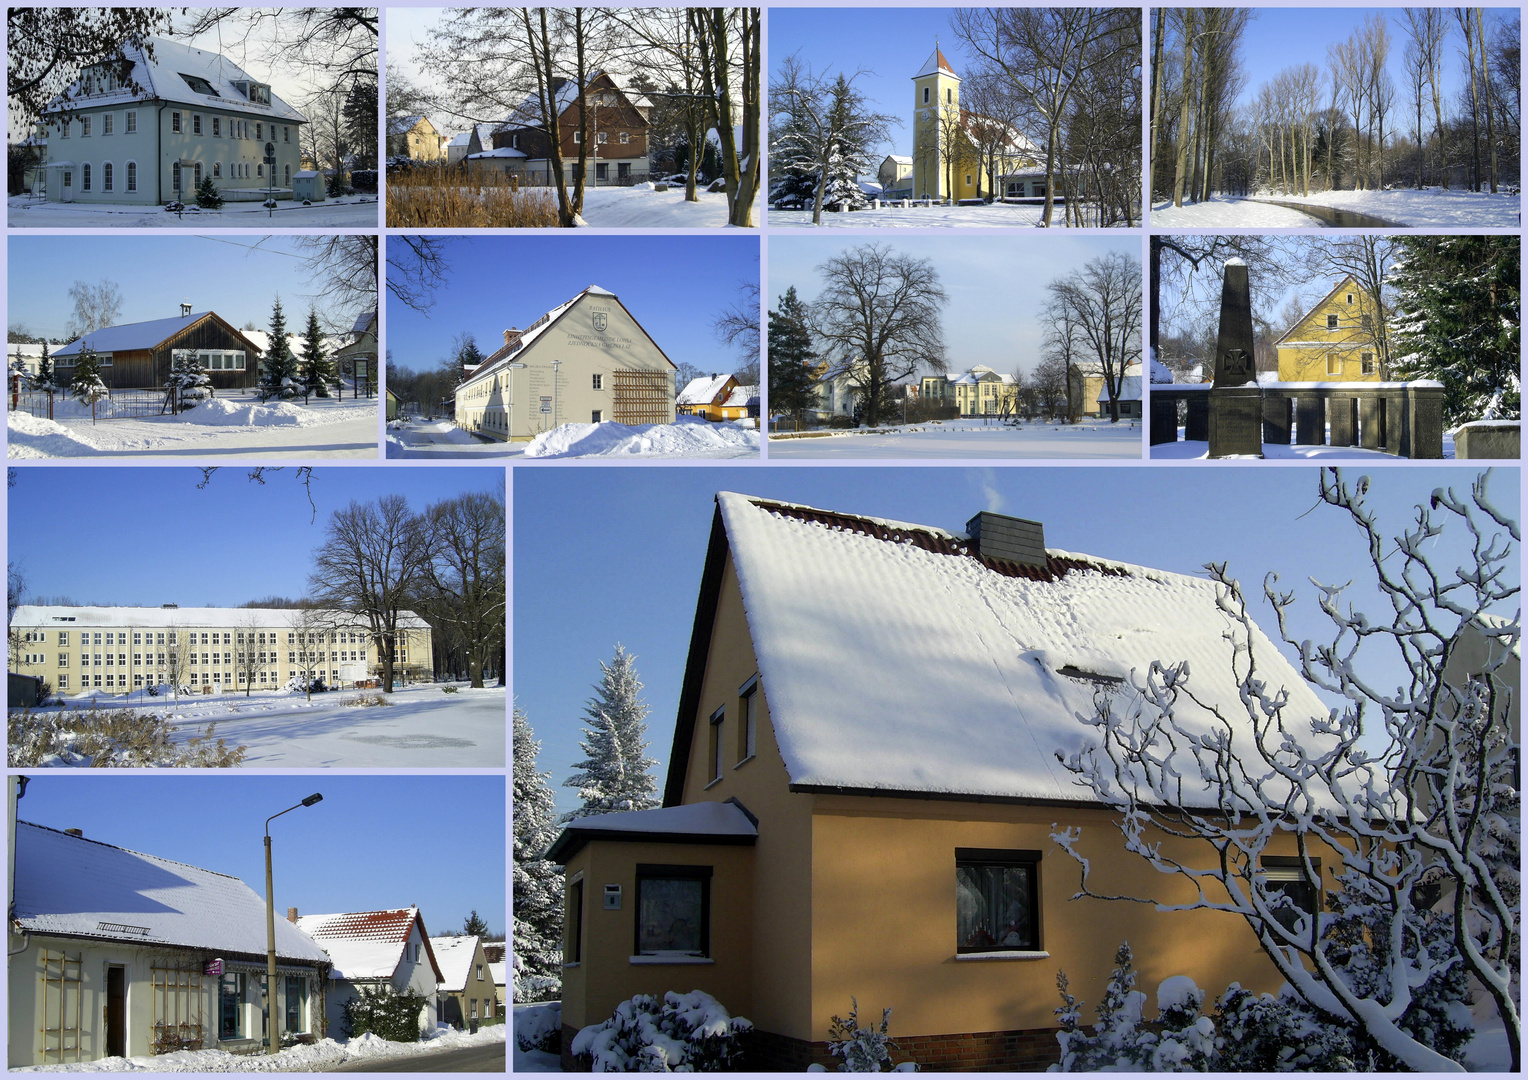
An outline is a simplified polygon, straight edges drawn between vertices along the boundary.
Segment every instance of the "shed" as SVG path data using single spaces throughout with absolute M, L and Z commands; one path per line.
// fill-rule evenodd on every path
M 301 170 L 293 174 L 293 197 L 297 200 L 304 200 L 312 202 L 323 202 L 326 197 L 326 189 L 322 175 L 314 170 Z

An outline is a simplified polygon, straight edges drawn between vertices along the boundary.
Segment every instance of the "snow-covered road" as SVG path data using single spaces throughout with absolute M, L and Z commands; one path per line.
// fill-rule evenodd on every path
M 1043 204 L 994 204 L 984 206 L 918 206 L 898 208 L 889 206 L 842 213 L 823 212 L 820 228 L 867 228 L 908 229 L 958 227 L 1009 227 L 1030 228 L 1039 227 L 1043 214 Z M 772 210 L 768 212 L 767 224 L 772 227 L 813 227 L 811 210 Z M 1052 228 L 1065 227 L 1066 217 L 1063 207 L 1058 205 L 1053 209 Z M 1139 219 L 1132 224 L 1141 226 Z
M 8 198 L 8 224 L 13 228 L 149 228 L 192 229 L 220 228 L 285 229 L 330 228 L 372 229 L 378 226 L 379 201 L 377 195 L 357 195 L 308 206 L 288 200 L 279 202 L 276 210 L 270 213 L 258 202 L 228 202 L 219 210 L 188 209 L 182 214 L 171 213 L 158 206 L 142 206 L 43 202 L 24 195 Z
M 1217 195 L 1205 202 L 1174 207 L 1167 201 L 1152 206 L 1150 222 L 1153 228 L 1321 228 L 1322 222 L 1289 206 L 1273 205 L 1269 200 L 1298 205 L 1302 203 L 1368 215 L 1408 228 L 1518 228 L 1520 223 L 1521 199 L 1517 193 L 1492 193 L 1431 188 L 1422 190 L 1334 191 L 1315 193 L 1307 197 L 1266 193 L 1250 199 Z

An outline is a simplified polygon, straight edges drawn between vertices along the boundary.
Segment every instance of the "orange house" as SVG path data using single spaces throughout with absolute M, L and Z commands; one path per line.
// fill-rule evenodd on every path
M 753 1068 L 798 1071 L 814 1061 L 833 1067 L 826 1044 L 831 1018 L 857 1000 L 864 1016 L 890 1006 L 898 1057 L 927 1069 L 1038 1068 L 1056 1059 L 1056 972 L 1066 970 L 1076 997 L 1096 1006 L 1120 941 L 1133 945 L 1143 990 L 1185 973 L 1214 996 L 1232 982 L 1270 991 L 1281 981 L 1241 918 L 1218 912 L 1164 912 L 1151 905 L 1077 899 L 1080 867 L 1051 840 L 1057 828 L 1079 828 L 1096 892 L 1191 903 L 1186 881 L 1158 874 L 1123 849 L 1114 810 L 1087 797 L 1058 759 L 1091 743 L 1083 722 L 1101 698 L 1130 706 L 1131 680 L 1158 658 L 1190 661 L 1196 702 L 1234 717 L 1240 712 L 1231 661 L 1238 650 L 1257 649 L 1264 678 L 1288 688 L 1293 706 L 1323 717 L 1327 710 L 1260 631 L 1239 641 L 1210 581 L 1046 548 L 1041 524 L 984 512 L 969 521 L 966 535 L 722 492 L 713 520 L 661 809 L 577 819 L 550 848 L 567 873 L 562 1014 L 566 1048 L 579 1028 L 602 1021 L 633 994 L 702 989 L 754 1024 Z M 1277 882 L 1288 864 L 1271 855 L 1253 872 Z M 1203 849 L 1164 835 L 1165 850 L 1204 858 Z M 1341 870 L 1324 859 L 1323 879 Z

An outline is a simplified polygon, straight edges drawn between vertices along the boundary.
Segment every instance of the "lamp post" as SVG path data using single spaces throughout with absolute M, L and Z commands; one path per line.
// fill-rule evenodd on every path
M 267 931 L 267 975 L 265 991 L 263 998 L 264 1040 L 267 1055 L 278 1053 L 280 1040 L 275 1030 L 276 1019 L 273 1004 L 276 974 L 276 955 L 272 863 L 272 849 L 269 825 L 273 819 L 301 807 L 309 807 L 321 801 L 323 797 L 320 793 L 314 793 L 297 804 L 266 819 L 264 836 Z

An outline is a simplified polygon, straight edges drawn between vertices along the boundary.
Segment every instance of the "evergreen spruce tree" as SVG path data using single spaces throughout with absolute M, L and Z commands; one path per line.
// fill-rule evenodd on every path
M 211 396 L 211 379 L 203 370 L 195 354 L 185 350 L 174 357 L 167 382 L 167 387 L 173 394 L 178 412 Z
M 292 353 L 288 339 L 283 309 L 278 296 L 274 302 L 269 331 L 269 344 L 260 368 L 260 379 L 257 391 L 262 401 L 275 397 L 288 398 L 296 396 L 301 390 L 297 359 Z
M 57 383 L 52 359 L 49 353 L 48 343 L 44 340 L 36 374 L 33 378 L 32 384 L 35 389 L 46 392 L 52 392 L 59 389 Z
M 1403 257 L 1389 279 L 1393 300 L 1392 373 L 1401 380 L 1434 379 L 1445 386 L 1444 422 L 1447 427 L 1478 419 L 1520 419 L 1520 239 L 1514 236 L 1398 236 Z
M 513 909 L 512 913 L 513 1001 L 556 999 L 561 992 L 564 878 L 559 868 L 544 857 L 555 838 L 554 797 L 547 775 L 536 768 L 540 746 L 523 710 L 516 706 L 513 711 L 512 749 L 513 753 Z
M 94 350 L 87 346 L 82 351 L 76 361 L 73 376 L 68 388 L 69 393 L 83 404 L 93 406 L 98 401 L 109 396 L 109 391 L 102 380 L 100 374 L 98 357 Z
M 8 372 L 12 387 L 19 387 L 28 384 L 30 379 L 24 358 L 19 349 L 10 358 Z
M 656 779 L 649 772 L 658 762 L 645 756 L 647 748 L 645 718 L 649 709 L 639 696 L 642 686 L 635 672 L 634 658 L 618 644 L 611 664 L 601 663 L 602 677 L 586 707 L 586 737 L 581 744 L 585 756 L 565 785 L 578 788 L 583 805 L 566 816 L 565 821 L 597 814 L 648 809 L 658 806 Z
M 224 201 L 214 183 L 211 174 L 206 174 L 198 186 L 195 195 L 197 205 L 204 209 L 220 209 L 223 205 Z
M 486 361 L 486 357 L 482 352 L 471 335 L 465 335 L 457 355 L 458 368 L 463 377 L 470 375 L 474 369 Z
M 781 300 L 777 309 L 769 312 L 768 343 L 768 373 L 770 410 L 777 415 L 791 415 L 799 428 L 801 412 L 818 406 L 818 394 L 813 370 L 817 355 L 813 349 L 806 306 L 797 295 L 792 285 Z
M 330 387 L 335 383 L 333 362 L 326 354 L 324 346 L 324 336 L 315 310 L 311 306 L 302 341 L 303 354 L 301 374 L 305 394 L 313 396 L 330 397 Z
M 476 936 L 481 938 L 486 937 L 489 931 L 488 925 L 480 916 L 474 908 L 465 919 L 462 932 L 462 936 Z

